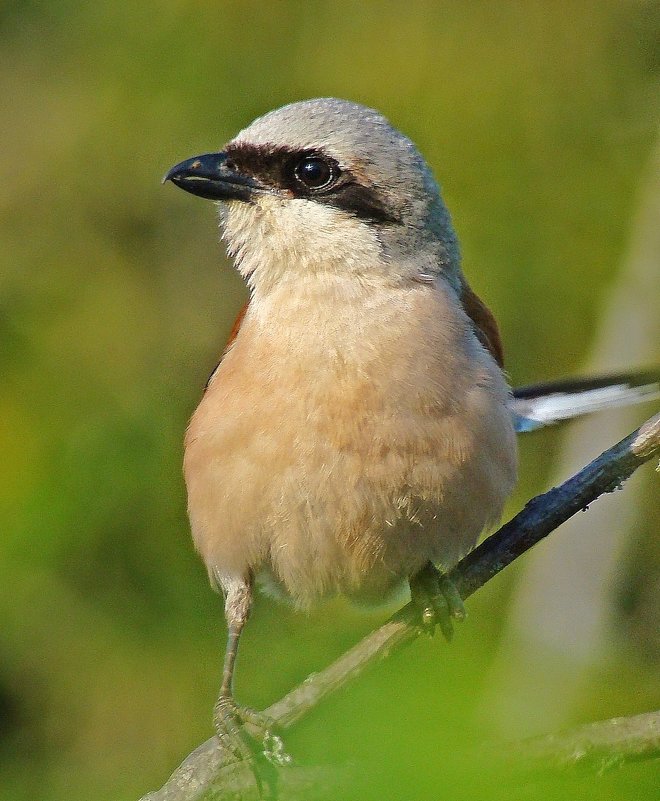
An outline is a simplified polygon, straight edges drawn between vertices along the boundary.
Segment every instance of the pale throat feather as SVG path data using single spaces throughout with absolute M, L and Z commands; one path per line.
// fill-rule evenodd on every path
M 428 281 L 430 272 L 432 279 L 439 273 L 433 252 L 428 254 L 428 267 L 423 260 L 423 242 L 419 243 L 409 264 L 400 259 L 394 269 L 383 238 L 374 227 L 346 212 L 302 199 L 286 200 L 273 195 L 263 194 L 253 203 L 234 202 L 219 204 L 219 218 L 222 237 L 237 269 L 257 296 L 264 296 L 282 280 L 299 281 L 318 273 L 330 273 L 376 287 L 413 280 Z M 453 285 L 459 285 L 451 270 L 444 270 Z

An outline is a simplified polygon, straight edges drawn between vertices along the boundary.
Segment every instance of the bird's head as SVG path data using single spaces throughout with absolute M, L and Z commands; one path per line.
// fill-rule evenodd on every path
M 459 253 L 450 218 L 430 169 L 413 143 L 376 111 L 348 101 L 324 98 L 290 104 L 260 117 L 231 140 L 222 151 L 191 158 L 173 167 L 165 178 L 186 191 L 219 202 L 223 238 L 241 273 L 256 292 L 266 292 L 276 282 L 320 274 L 347 275 L 363 282 L 429 280 L 443 272 L 452 283 L 459 281 Z

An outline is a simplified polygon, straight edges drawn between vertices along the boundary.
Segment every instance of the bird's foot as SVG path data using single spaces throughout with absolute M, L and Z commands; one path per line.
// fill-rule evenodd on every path
M 264 714 L 248 708 L 238 706 L 231 696 L 220 695 L 214 709 L 214 726 L 221 745 L 239 760 L 248 760 L 257 766 L 264 762 L 279 767 L 290 765 L 292 761 L 290 755 L 286 752 L 282 738 L 274 721 Z
M 461 597 L 454 583 L 441 571 L 430 562 L 410 580 L 411 599 L 420 609 L 421 624 L 423 629 L 432 634 L 436 624 L 440 627 L 443 635 L 447 641 L 451 641 L 453 634 L 453 621 L 463 621 L 467 614 Z

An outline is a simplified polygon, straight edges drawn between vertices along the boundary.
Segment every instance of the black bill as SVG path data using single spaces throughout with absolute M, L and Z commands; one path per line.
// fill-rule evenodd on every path
M 172 167 L 163 179 L 163 183 L 169 181 L 188 192 L 207 199 L 216 200 L 238 200 L 249 201 L 255 189 L 260 189 L 260 184 L 251 177 L 243 175 L 227 165 L 227 155 L 222 152 L 197 156 L 186 160 Z

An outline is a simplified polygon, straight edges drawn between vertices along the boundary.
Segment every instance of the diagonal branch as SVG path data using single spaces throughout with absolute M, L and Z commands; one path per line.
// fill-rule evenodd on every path
M 616 490 L 641 465 L 660 453 L 660 413 L 623 440 L 606 451 L 566 482 L 529 501 L 524 509 L 462 560 L 449 574 L 464 600 L 518 557 L 579 511 L 584 510 L 601 495 Z M 357 677 L 368 667 L 413 641 L 419 633 L 418 610 L 409 603 L 382 626 L 367 636 L 328 667 L 312 676 L 264 711 L 282 729 L 289 728 L 330 694 Z M 196 801 L 203 798 L 209 790 L 224 791 L 237 786 L 248 787 L 253 777 L 247 766 L 235 763 L 213 737 L 189 756 L 160 791 L 145 796 L 144 801 Z M 293 768 L 281 770 L 291 776 Z M 240 794 L 232 797 L 254 797 Z

